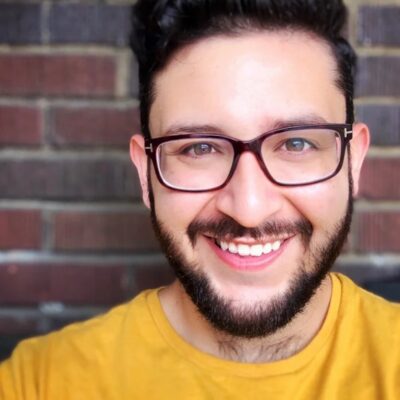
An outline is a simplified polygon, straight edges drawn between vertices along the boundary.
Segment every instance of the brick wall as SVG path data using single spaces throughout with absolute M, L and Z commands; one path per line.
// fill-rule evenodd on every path
M 0 2 L 0 345 L 9 349 L 18 338 L 55 329 L 71 321 L 86 318 L 130 298 L 141 289 L 169 282 L 171 276 L 150 228 L 147 210 L 141 205 L 139 184 L 127 152 L 130 135 L 139 130 L 136 65 L 127 46 L 129 26 L 129 1 L 88 1 Z M 379 7 L 373 1 L 347 1 L 351 9 L 349 36 L 360 56 L 360 72 L 357 104 L 358 118 L 369 122 L 373 135 L 373 146 L 363 175 L 361 197 L 356 207 L 355 221 L 346 253 L 341 257 L 337 268 L 345 271 L 363 284 L 379 291 L 383 286 L 389 296 L 396 296 L 395 278 L 400 279 L 400 241 L 397 233 L 400 229 L 400 98 L 400 1 L 381 1 Z
M 368 288 L 400 302 L 400 241 L 397 233 L 400 228 L 400 50 L 400 0 L 347 0 L 351 15 L 348 29 L 349 37 L 359 56 L 359 65 L 356 107 L 358 120 L 366 122 L 370 127 L 372 135 L 372 145 L 362 174 L 361 191 L 355 210 L 355 217 L 346 253 L 339 260 L 337 268 L 346 273 Z

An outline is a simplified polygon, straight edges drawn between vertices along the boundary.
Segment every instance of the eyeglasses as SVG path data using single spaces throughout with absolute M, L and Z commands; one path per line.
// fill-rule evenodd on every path
M 286 186 L 300 186 L 313 184 L 327 180 L 336 175 L 342 167 L 346 148 L 353 135 L 351 124 L 326 124 L 322 125 L 309 125 L 288 127 L 267 132 L 252 140 L 246 141 L 241 141 L 234 138 L 216 134 L 181 134 L 144 140 L 146 153 L 153 162 L 157 177 L 161 184 L 171 189 L 187 192 L 204 192 L 220 189 L 226 185 L 233 176 L 241 154 L 245 152 L 250 152 L 254 154 L 267 178 L 277 185 Z

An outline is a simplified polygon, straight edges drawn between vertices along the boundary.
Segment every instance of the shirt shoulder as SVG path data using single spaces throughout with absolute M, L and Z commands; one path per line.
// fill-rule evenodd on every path
M 131 324 L 136 321 L 140 315 L 146 314 L 147 311 L 146 298 L 152 291 L 145 291 L 140 294 L 129 302 L 115 307 L 105 313 L 82 322 L 73 323 L 58 331 L 42 336 L 34 338 L 21 342 L 17 349 L 31 346 L 39 348 L 44 348 L 47 346 L 54 346 L 58 348 L 62 348 L 64 344 L 77 342 L 84 348 L 88 348 L 92 349 L 96 341 L 109 343 L 113 338 L 118 336 L 125 329 L 127 323 Z
M 16 348 L 10 358 L 0 365 L 0 400 L 26 399 L 24 394 L 29 393 L 29 400 L 47 398 L 40 392 L 45 390 L 49 393 L 62 393 L 65 379 L 71 378 L 75 382 L 79 382 L 78 376 L 82 378 L 81 388 L 74 386 L 74 390 L 80 390 L 89 398 L 97 398 L 95 393 L 88 393 L 84 383 L 93 379 L 100 382 L 107 379 L 107 375 L 115 360 L 115 349 L 120 348 L 123 341 L 125 348 L 134 346 L 135 339 L 141 335 L 140 330 L 150 322 L 151 318 L 147 305 L 147 297 L 156 290 L 150 290 L 142 293 L 128 303 L 116 307 L 104 314 L 90 319 L 86 321 L 72 324 L 56 332 L 22 341 Z
M 374 315 L 374 319 L 381 317 L 386 318 L 388 314 L 398 320 L 400 319 L 400 303 L 392 302 L 385 299 L 360 287 L 347 276 L 340 274 L 334 274 L 340 281 L 342 288 L 342 295 L 344 303 L 352 302 L 360 309 L 364 310 L 367 314 L 372 314 L 377 311 L 378 311 L 384 314 Z
M 338 274 L 337 277 L 340 281 L 342 288 L 342 296 L 339 316 L 338 320 L 343 330 L 347 332 L 349 337 L 353 339 L 357 338 L 361 339 L 382 356 L 396 357 L 400 361 L 400 342 L 398 338 L 398 332 L 400 332 L 400 303 L 391 302 L 358 286 L 349 278 L 343 275 Z M 387 349 L 391 349 L 390 353 Z

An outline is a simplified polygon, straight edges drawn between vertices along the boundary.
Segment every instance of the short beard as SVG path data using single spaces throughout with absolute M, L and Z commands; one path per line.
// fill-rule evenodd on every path
M 258 228 L 245 228 L 232 219 L 227 217 L 216 221 L 193 221 L 186 230 L 193 247 L 200 234 L 210 234 L 214 237 L 230 236 L 234 237 L 245 236 L 257 238 L 269 235 L 276 236 L 289 233 L 298 234 L 302 241 L 304 249 L 309 249 L 309 260 L 300 262 L 296 273 L 289 282 L 289 286 L 285 293 L 274 297 L 266 302 L 257 302 L 250 307 L 234 305 L 232 300 L 223 298 L 216 292 L 207 276 L 196 265 L 190 264 L 180 250 L 178 240 L 174 239 L 157 218 L 152 193 L 150 195 L 152 224 L 164 252 L 177 277 L 188 295 L 199 311 L 210 324 L 219 331 L 233 337 L 251 339 L 265 337 L 274 333 L 291 322 L 295 316 L 302 312 L 324 280 L 340 253 L 349 232 L 353 213 L 353 188 L 351 176 L 349 176 L 349 196 L 346 213 L 327 240 L 325 244 L 311 251 L 310 245 L 313 229 L 311 224 L 308 220 L 304 219 L 291 223 L 283 221 L 277 222 L 270 222 Z

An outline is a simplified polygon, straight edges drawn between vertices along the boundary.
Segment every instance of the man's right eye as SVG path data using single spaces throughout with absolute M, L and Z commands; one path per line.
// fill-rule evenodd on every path
M 180 153 L 182 154 L 196 156 L 201 156 L 210 154 L 216 151 L 213 145 L 203 142 L 198 142 L 200 143 L 196 143 L 188 145 L 183 148 Z
M 303 138 L 299 137 L 294 137 L 296 138 L 291 138 L 285 141 L 284 145 L 283 146 L 286 151 L 291 152 L 300 152 L 308 150 L 312 148 L 316 148 L 309 141 Z

